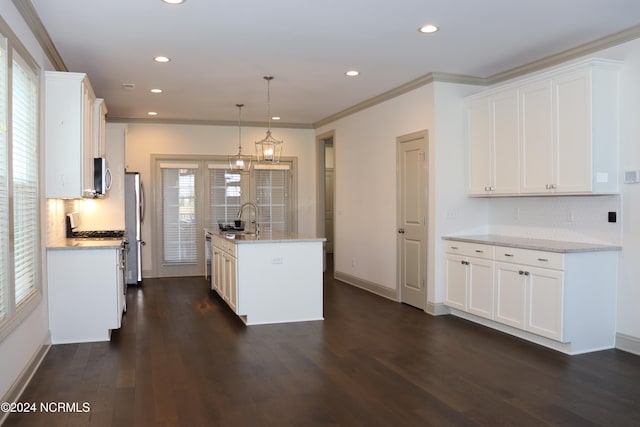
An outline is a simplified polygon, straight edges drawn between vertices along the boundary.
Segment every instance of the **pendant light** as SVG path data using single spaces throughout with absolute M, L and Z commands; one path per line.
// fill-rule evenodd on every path
M 251 155 L 242 155 L 241 136 L 241 110 L 244 104 L 235 104 L 238 109 L 238 154 L 228 156 L 229 164 L 229 169 L 233 171 L 250 171 L 251 167 L 252 159 Z
M 282 148 L 284 141 L 273 138 L 271 134 L 271 122 L 270 99 L 270 82 L 275 78 L 272 76 L 264 76 L 264 78 L 267 82 L 267 96 L 268 118 L 268 129 L 265 138 L 255 143 L 258 162 L 267 163 L 279 163 Z

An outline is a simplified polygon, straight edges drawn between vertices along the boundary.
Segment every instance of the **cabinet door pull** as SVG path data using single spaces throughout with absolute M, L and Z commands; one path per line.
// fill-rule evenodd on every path
M 524 273 L 525 276 L 529 276 L 530 274 L 530 272 L 526 271 Z
M 504 256 L 509 257 L 513 257 L 514 255 L 509 253 L 505 253 Z
M 521 270 L 517 273 L 520 275 L 523 275 L 524 273 L 525 272 Z
M 548 262 L 550 260 L 547 258 L 538 258 L 538 261 L 544 262 Z
M 475 250 L 476 253 L 484 253 L 484 251 L 482 250 Z
M 451 246 L 450 248 L 454 250 L 460 249 L 456 246 Z

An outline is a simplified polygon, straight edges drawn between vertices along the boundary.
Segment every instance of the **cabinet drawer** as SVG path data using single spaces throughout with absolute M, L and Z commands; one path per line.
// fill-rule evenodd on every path
M 465 242 L 451 241 L 447 240 L 445 244 L 445 252 L 464 256 L 468 256 L 485 259 L 494 259 L 494 246 L 490 245 L 480 244 Z
M 225 248 L 225 252 L 232 256 L 232 257 L 236 257 L 236 245 L 234 242 L 228 241 L 227 240 L 227 244 Z
M 558 270 L 564 270 L 564 255 L 561 253 L 515 248 L 497 246 L 495 249 L 495 260 L 500 261 L 521 264 Z

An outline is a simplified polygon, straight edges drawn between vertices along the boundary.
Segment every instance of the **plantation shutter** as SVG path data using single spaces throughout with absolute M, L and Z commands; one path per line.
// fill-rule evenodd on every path
M 162 205 L 163 209 L 164 257 L 164 263 L 197 263 L 196 213 L 195 184 L 198 164 L 160 164 L 162 171 L 163 200 Z
M 291 173 L 288 165 L 280 165 L 269 167 L 257 168 L 254 170 L 255 176 L 256 196 L 258 211 L 258 220 L 261 230 L 268 232 L 275 231 L 290 231 L 290 215 L 289 202 L 291 182 Z
M 35 290 L 38 277 L 39 237 L 38 178 L 38 124 L 39 120 L 38 93 L 38 77 L 28 65 L 14 52 L 12 80 L 12 181 L 13 207 L 14 263 L 15 301 L 16 305 L 23 301 Z
M 243 174 L 235 171 L 230 171 L 226 165 L 218 164 L 208 164 L 209 176 L 209 210 L 208 227 L 212 229 L 217 229 L 219 223 L 229 223 L 236 219 L 237 213 L 241 205 L 242 182 Z
M 6 39 L 0 36 L 0 323 L 7 315 L 10 284 L 9 272 L 10 266 L 9 237 L 9 216 L 8 167 L 8 142 L 7 133 L 8 127 L 7 96 L 7 62 Z

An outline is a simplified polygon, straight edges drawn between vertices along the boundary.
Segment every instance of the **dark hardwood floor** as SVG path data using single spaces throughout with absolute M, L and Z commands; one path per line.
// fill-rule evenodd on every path
M 203 278 L 145 279 L 143 288 L 129 288 L 127 313 L 121 330 L 113 332 L 112 342 L 53 346 L 22 397 L 21 402 L 74 402 L 90 404 L 90 412 L 11 414 L 4 426 L 331 426 L 495 425 L 640 426 L 640 357 L 614 350 L 570 357 L 450 316 L 432 317 L 412 307 L 395 303 L 339 282 L 325 274 L 325 321 L 245 327 L 216 295 L 209 291 Z

